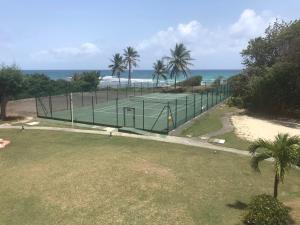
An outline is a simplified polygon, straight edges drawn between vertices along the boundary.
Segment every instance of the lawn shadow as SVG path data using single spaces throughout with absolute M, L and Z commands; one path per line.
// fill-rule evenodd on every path
M 230 203 L 226 205 L 231 208 L 243 210 L 247 208 L 248 205 L 245 203 L 238 200 L 237 199 L 234 203 Z

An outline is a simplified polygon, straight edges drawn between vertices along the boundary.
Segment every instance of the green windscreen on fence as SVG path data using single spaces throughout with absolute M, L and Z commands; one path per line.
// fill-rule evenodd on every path
M 91 124 L 118 127 L 130 127 L 155 132 L 166 133 L 200 114 L 222 101 L 229 96 L 229 90 L 228 85 L 224 85 L 205 91 L 197 93 L 162 93 L 160 88 L 139 85 L 134 87 L 114 88 L 107 87 L 93 92 L 88 92 L 68 93 L 64 95 L 41 97 L 36 98 L 37 114 L 40 117 L 69 121 Z

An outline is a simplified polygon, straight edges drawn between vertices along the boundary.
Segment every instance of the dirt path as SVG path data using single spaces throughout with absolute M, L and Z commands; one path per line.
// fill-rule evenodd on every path
M 236 114 L 236 112 L 228 112 L 230 113 L 225 113 L 220 119 L 222 124 L 222 128 L 216 131 L 208 133 L 202 136 L 204 136 L 208 138 L 225 134 L 234 130 L 234 126 L 232 124 L 231 120 L 231 116 L 232 116 Z

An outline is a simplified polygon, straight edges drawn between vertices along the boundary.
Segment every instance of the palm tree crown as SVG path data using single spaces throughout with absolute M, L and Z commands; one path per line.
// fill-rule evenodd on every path
M 164 64 L 163 60 L 157 60 L 153 65 L 154 72 L 153 73 L 153 79 L 157 78 L 156 79 L 156 86 L 158 86 L 158 82 L 160 78 L 163 78 L 165 81 L 167 78 L 167 76 L 166 76 L 168 72 L 167 66 Z
M 111 60 L 112 64 L 110 65 L 109 66 L 109 67 L 112 71 L 112 76 L 114 76 L 116 74 L 119 80 L 119 85 L 120 83 L 120 76 L 121 72 L 124 72 L 126 68 L 126 67 L 124 63 L 123 57 L 118 53 L 112 56 L 114 57 Z
M 126 47 L 128 48 L 124 49 L 124 61 L 127 68 L 128 66 L 128 85 L 131 85 L 131 73 L 132 67 L 136 67 L 137 65 L 138 60 L 139 62 L 139 57 L 140 57 L 137 51 L 132 47 Z
M 278 134 L 273 141 L 268 141 L 263 139 L 259 139 L 249 146 L 249 151 L 252 155 L 251 164 L 252 168 L 259 171 L 259 162 L 269 158 L 273 158 L 274 160 L 275 177 L 274 184 L 274 197 L 277 198 L 278 187 L 279 181 L 283 182 L 286 171 L 293 165 L 297 165 L 298 155 L 298 151 L 300 144 L 300 138 L 296 136 L 291 137 L 287 134 Z M 259 149 L 263 150 L 258 153 L 255 152 Z
M 183 74 L 187 78 L 190 73 L 189 65 L 190 67 L 192 64 L 190 62 L 192 59 L 190 55 L 190 51 L 188 50 L 187 49 L 184 44 L 180 43 L 180 44 L 177 43 L 173 51 L 173 49 L 170 50 L 171 54 L 171 56 L 165 58 L 169 61 L 168 64 L 168 68 L 170 72 L 170 76 L 172 79 L 175 78 L 175 89 L 176 87 L 176 79 L 178 75 Z

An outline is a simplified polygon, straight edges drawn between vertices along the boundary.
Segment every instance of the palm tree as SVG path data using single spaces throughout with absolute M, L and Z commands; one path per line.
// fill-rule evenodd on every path
M 170 50 L 171 54 L 171 56 L 169 57 L 165 57 L 168 61 L 168 68 L 170 72 L 170 75 L 171 79 L 175 78 L 175 87 L 176 89 L 176 85 L 177 77 L 178 75 L 183 74 L 187 78 L 190 73 L 189 66 L 193 65 L 190 62 L 192 59 L 190 55 L 190 51 L 188 50 L 187 49 L 184 44 L 180 43 L 180 44 L 177 43 L 173 51 L 173 49 Z
M 278 134 L 273 141 L 268 141 L 263 139 L 259 139 L 252 144 L 251 144 L 248 151 L 252 154 L 251 165 L 255 170 L 259 171 L 259 162 L 269 158 L 273 158 L 274 162 L 275 175 L 274 184 L 274 198 L 277 198 L 278 189 L 279 181 L 283 182 L 286 171 L 293 165 L 296 165 L 298 156 L 298 152 L 297 148 L 299 148 L 300 144 L 300 138 L 296 136 L 291 137 L 287 134 Z M 264 150 L 257 153 L 255 152 L 259 149 Z
M 164 64 L 163 60 L 157 60 L 153 65 L 154 72 L 153 73 L 153 79 L 157 78 L 156 79 L 156 86 L 158 86 L 159 79 L 162 78 L 165 80 L 167 79 L 167 76 L 166 75 L 168 72 L 167 66 Z
M 132 47 L 126 47 L 128 48 L 124 49 L 124 61 L 126 65 L 127 68 L 128 66 L 128 85 L 131 85 L 131 75 L 132 67 L 136 67 L 137 65 L 137 61 L 139 61 L 139 57 L 140 57 L 137 51 Z
M 124 72 L 126 68 L 126 67 L 124 63 L 123 57 L 118 53 L 112 56 L 114 57 L 111 60 L 112 64 L 110 65 L 109 66 L 109 67 L 112 71 L 112 76 L 114 76 L 116 74 L 119 80 L 119 86 L 120 84 L 120 76 L 121 72 Z

